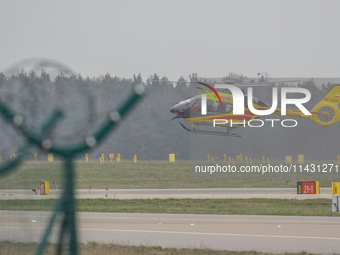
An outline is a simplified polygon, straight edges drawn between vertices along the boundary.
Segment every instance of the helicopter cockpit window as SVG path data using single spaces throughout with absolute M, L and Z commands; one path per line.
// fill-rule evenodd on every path
M 189 98 L 180 102 L 176 105 L 174 106 L 177 106 L 179 111 L 182 112 L 186 111 L 186 108 L 187 110 L 191 102 L 191 99 Z
M 213 100 L 209 99 L 207 101 L 207 112 L 217 112 L 218 110 L 218 106 L 217 102 L 215 105 L 215 102 Z
M 194 112 L 196 111 L 200 111 L 201 107 L 201 98 L 197 97 L 196 97 L 192 99 L 191 98 L 190 106 L 190 110 Z
M 253 103 L 258 105 L 262 107 L 267 106 L 268 106 L 268 104 L 261 100 L 256 98 L 253 98 Z

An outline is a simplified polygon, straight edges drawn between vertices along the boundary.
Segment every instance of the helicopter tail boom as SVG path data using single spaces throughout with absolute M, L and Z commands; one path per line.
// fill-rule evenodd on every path
M 311 111 L 312 115 L 308 118 L 317 124 L 326 127 L 333 125 L 340 121 L 340 85 L 335 85 L 324 97 Z

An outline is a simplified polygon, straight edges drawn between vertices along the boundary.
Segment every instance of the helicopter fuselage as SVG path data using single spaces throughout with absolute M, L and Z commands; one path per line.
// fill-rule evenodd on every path
M 212 98 L 208 94 L 207 99 L 206 107 L 207 109 L 206 114 L 202 115 L 201 109 L 202 105 L 202 99 L 201 101 L 202 94 L 181 101 L 169 109 L 171 112 L 191 123 L 196 124 L 214 126 L 218 121 L 215 120 L 221 120 L 220 125 L 239 127 L 243 126 L 253 119 L 264 117 L 261 115 L 257 115 L 250 111 L 248 105 L 248 98 L 249 97 L 245 96 L 244 101 L 244 115 L 234 115 L 233 110 L 233 98 L 232 94 L 226 93 L 219 93 L 221 100 L 222 104 L 221 104 Z M 254 108 L 258 110 L 267 110 L 271 108 L 269 104 L 257 98 L 252 97 L 252 103 Z M 292 117 L 306 117 L 300 110 L 294 109 L 287 109 L 287 116 Z M 281 112 L 280 108 L 277 108 L 273 114 L 280 114 Z M 244 125 L 238 125 L 234 123 L 239 123 Z M 229 120 L 226 124 L 224 120 Z

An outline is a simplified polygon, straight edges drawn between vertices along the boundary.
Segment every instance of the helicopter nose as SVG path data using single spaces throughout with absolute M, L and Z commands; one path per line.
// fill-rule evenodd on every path
M 174 105 L 170 108 L 170 112 L 176 114 L 176 115 L 184 118 L 185 117 L 189 114 L 190 114 L 190 98 L 183 100 L 178 103 Z

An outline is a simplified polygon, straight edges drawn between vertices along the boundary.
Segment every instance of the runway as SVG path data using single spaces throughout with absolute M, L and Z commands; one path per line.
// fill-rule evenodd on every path
M 123 213 L 78 213 L 78 227 L 79 241 L 85 243 L 91 241 L 106 243 L 115 243 L 125 245 L 139 245 L 181 248 L 206 248 L 222 250 L 271 252 L 279 253 L 288 252 L 306 252 L 327 254 L 332 253 L 340 253 L 340 219 L 336 217 L 312 217 L 290 216 L 254 216 L 232 215 L 193 215 L 171 214 L 145 214 L 137 213 L 133 214 Z M 0 239 L 16 241 L 39 241 L 49 216 L 49 212 L 0 211 Z M 58 232 L 55 228 L 51 241 L 55 242 Z
M 331 188 L 320 188 L 320 194 L 306 195 L 298 195 L 296 188 L 211 188 L 207 189 L 111 189 L 107 190 L 103 189 L 92 189 L 90 193 L 88 189 L 79 189 L 75 190 L 76 198 L 80 199 L 95 198 L 127 199 L 147 199 L 158 198 L 162 199 L 171 198 L 191 198 L 195 199 L 212 198 L 238 198 L 242 199 L 249 198 L 267 198 L 290 199 L 304 199 L 327 198 L 331 199 Z M 0 199 L 55 199 L 60 196 L 61 190 L 50 189 L 50 195 L 36 195 L 30 190 L 0 190 Z

